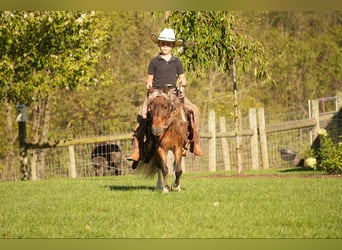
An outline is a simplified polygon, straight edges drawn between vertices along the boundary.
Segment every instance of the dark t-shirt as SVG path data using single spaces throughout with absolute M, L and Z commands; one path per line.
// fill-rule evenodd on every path
M 181 62 L 179 58 L 172 56 L 170 60 L 168 62 L 166 61 L 158 54 L 159 55 L 152 59 L 151 60 L 148 67 L 148 73 L 149 75 L 153 75 L 153 80 L 152 85 L 154 89 L 163 89 L 165 84 L 171 84 L 172 88 L 176 88 L 177 77 L 181 74 L 183 74 L 184 70 Z

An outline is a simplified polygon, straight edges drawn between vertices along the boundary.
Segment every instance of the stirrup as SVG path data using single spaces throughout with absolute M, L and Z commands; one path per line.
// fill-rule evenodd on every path
M 189 152 L 189 148 L 190 142 L 188 142 L 183 146 L 182 155 L 183 157 L 187 156 L 188 152 Z

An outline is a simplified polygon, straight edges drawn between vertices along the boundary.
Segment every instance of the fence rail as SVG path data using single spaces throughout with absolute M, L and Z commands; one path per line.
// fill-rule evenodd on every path
M 208 115 L 208 130 L 200 133 L 201 144 L 207 154 L 201 157 L 195 157 L 191 155 L 184 157 L 183 164 L 184 171 L 228 171 L 236 169 L 237 158 L 242 156 L 244 169 L 263 169 L 290 166 L 294 163 L 293 159 L 289 160 L 281 156 L 281 150 L 285 149 L 296 153 L 296 159 L 302 157 L 309 148 L 317 135 L 323 121 L 326 126 L 327 121 L 333 121 L 337 114 L 341 114 L 342 100 L 341 96 L 336 103 L 336 112 L 320 112 L 321 99 L 309 101 L 310 114 L 309 119 L 283 122 L 275 124 L 266 124 L 264 108 L 249 109 L 248 126 L 240 131 L 228 130 L 224 117 L 215 118 L 215 113 L 212 109 Z M 102 143 L 115 142 L 119 144 L 122 150 L 121 173 L 126 174 L 133 173 L 129 163 L 125 158 L 131 151 L 132 133 L 125 133 L 116 135 L 98 136 L 74 139 L 68 139 L 39 144 L 26 143 L 25 146 L 28 152 L 25 156 L 21 155 L 21 163 L 26 163 L 32 180 L 44 178 L 59 177 L 67 177 L 74 178 L 94 175 L 94 171 L 91 156 L 94 146 Z M 236 136 L 238 132 L 242 138 L 241 149 L 237 150 Z M 40 157 L 33 157 L 33 155 L 40 155 Z

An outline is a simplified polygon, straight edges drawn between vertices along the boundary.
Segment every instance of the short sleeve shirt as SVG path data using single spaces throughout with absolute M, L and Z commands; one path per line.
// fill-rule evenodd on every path
M 179 58 L 174 56 L 173 55 L 169 61 L 164 60 L 159 54 L 155 58 L 151 59 L 151 60 L 148 67 L 148 73 L 149 75 L 153 75 L 153 80 L 152 85 L 154 89 L 163 89 L 166 83 L 167 84 L 171 84 L 172 88 L 176 88 L 176 84 L 178 76 L 184 73 L 184 70 L 181 62 Z

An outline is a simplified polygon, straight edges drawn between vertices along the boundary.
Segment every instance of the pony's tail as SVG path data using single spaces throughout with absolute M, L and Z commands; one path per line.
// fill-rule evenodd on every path
M 146 177 L 147 178 L 153 178 L 158 171 L 158 167 L 156 163 L 156 155 L 154 155 L 150 160 L 150 161 L 146 163 L 147 162 L 139 161 L 139 162 L 136 169 L 135 170 L 137 173 L 142 175 Z

